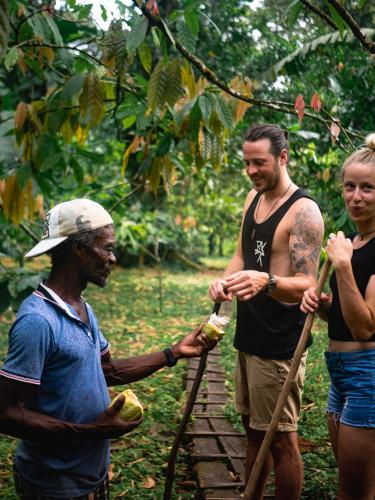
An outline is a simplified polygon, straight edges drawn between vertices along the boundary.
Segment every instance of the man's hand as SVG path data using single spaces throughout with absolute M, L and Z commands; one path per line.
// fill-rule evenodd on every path
M 209 339 L 202 331 L 203 325 L 200 325 L 195 331 L 187 335 L 179 342 L 171 347 L 172 352 L 176 359 L 182 358 L 199 357 L 204 353 L 214 348 L 218 342 L 217 338 L 213 339 Z
M 119 413 L 125 402 L 125 398 L 122 394 L 111 407 L 110 407 L 101 414 L 92 425 L 95 433 L 98 437 L 113 439 L 121 436 L 132 431 L 134 429 L 142 422 L 143 418 L 141 418 L 135 421 L 127 422 L 122 419 L 119 415 Z
M 232 293 L 224 293 L 223 279 L 217 279 L 210 285 L 209 289 L 209 293 L 208 293 L 211 300 L 217 303 L 223 302 L 226 301 L 231 301 L 233 297 Z
M 229 293 L 237 297 L 242 301 L 247 301 L 262 291 L 269 281 L 269 277 L 268 273 L 251 270 L 242 270 L 244 271 L 239 271 L 228 276 L 222 281 L 222 286 L 226 288 Z
M 302 301 L 300 307 L 301 311 L 305 313 L 313 313 L 317 311 L 321 308 L 324 303 L 329 303 L 331 300 L 331 296 L 325 293 L 321 293 L 320 297 L 317 296 L 316 291 L 316 287 L 310 287 L 304 292 Z

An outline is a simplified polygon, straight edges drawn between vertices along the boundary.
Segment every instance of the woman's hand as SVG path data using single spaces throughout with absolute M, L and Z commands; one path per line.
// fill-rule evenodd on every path
M 338 234 L 331 233 L 328 239 L 326 248 L 328 257 L 332 264 L 336 269 L 344 268 L 351 265 L 351 260 L 353 253 L 353 246 L 352 242 L 349 238 L 345 238 L 344 232 L 340 231 L 336 233 Z

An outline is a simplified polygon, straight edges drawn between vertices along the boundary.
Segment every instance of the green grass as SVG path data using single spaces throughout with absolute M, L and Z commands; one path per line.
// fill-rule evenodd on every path
M 112 354 L 117 357 L 125 357 L 163 348 L 190 331 L 207 317 L 212 307 L 207 295 L 208 285 L 220 271 L 203 273 L 182 271 L 178 268 L 168 269 L 145 269 L 116 270 L 111 277 L 109 285 L 105 290 L 90 286 L 84 294 L 95 310 L 103 332 L 112 344 Z M 186 362 L 181 362 L 172 369 L 166 368 L 146 379 L 130 385 L 146 407 L 144 421 L 136 431 L 113 442 L 112 457 L 112 469 L 113 477 L 111 483 L 113 499 L 121 498 L 144 499 L 162 499 L 166 463 L 176 429 L 181 417 L 185 400 L 185 384 Z M 324 415 L 328 381 L 323 359 L 323 353 L 326 340 L 324 331 L 318 324 L 314 345 L 310 348 L 300 431 L 305 450 L 303 454 L 305 468 L 304 499 L 334 499 L 336 490 L 336 473 L 333 456 L 329 447 Z M 1 499 L 8 500 L 15 499 L 11 474 L 11 461 L 17 440 L 1 435 L 0 444 L 0 477 Z M 222 341 L 222 362 L 227 374 L 226 384 L 229 392 L 233 393 L 233 378 L 235 354 L 232 344 L 234 317 L 228 334 Z M 178 461 L 175 499 L 194 499 L 194 491 L 183 491 L 177 484 L 189 475 L 185 454 L 181 453 Z M 7 343 L 7 331 L 12 318 L 11 313 L 1 317 L 0 336 L 0 359 L 5 355 Z M 227 415 L 240 427 L 239 419 L 232 406 L 227 408 Z M 215 267 L 222 267 L 222 263 L 215 261 Z M 155 487 L 146 488 L 155 482 Z

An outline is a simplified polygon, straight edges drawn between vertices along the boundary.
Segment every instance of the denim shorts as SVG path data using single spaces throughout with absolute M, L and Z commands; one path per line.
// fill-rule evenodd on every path
M 336 415 L 341 423 L 354 427 L 375 428 L 375 349 L 348 352 L 326 352 L 325 356 L 329 373 L 331 378 L 331 384 L 328 397 L 327 409 L 327 413 L 332 413 Z

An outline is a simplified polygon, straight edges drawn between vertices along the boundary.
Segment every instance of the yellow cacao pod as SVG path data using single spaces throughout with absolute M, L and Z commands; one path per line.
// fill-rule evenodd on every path
M 206 323 L 202 328 L 202 332 L 206 335 L 211 339 L 215 338 L 216 337 L 220 340 L 224 335 L 225 334 L 224 330 L 222 330 L 215 326 L 210 323 Z
M 119 412 L 119 416 L 125 421 L 131 421 L 138 420 L 143 414 L 143 407 L 136 395 L 131 389 L 126 389 L 116 396 L 111 402 L 109 406 L 110 408 L 122 394 L 126 398 L 122 408 Z

